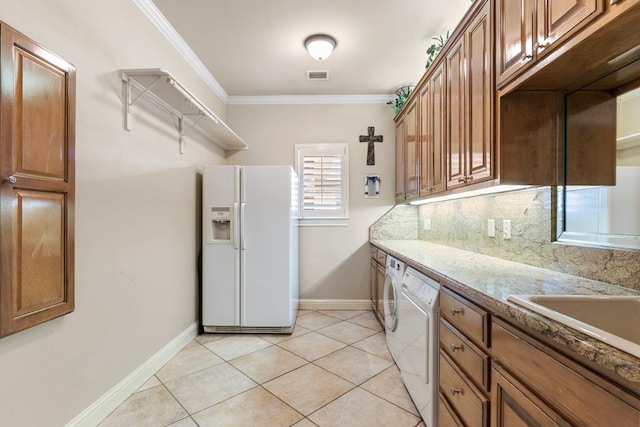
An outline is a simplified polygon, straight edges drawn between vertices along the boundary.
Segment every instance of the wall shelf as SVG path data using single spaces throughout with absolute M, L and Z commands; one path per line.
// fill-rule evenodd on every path
M 146 98 L 169 112 L 178 119 L 178 138 L 180 146 L 180 153 L 184 153 L 184 137 L 190 130 L 195 128 L 215 144 L 226 150 L 232 151 L 247 150 L 247 144 L 218 117 L 183 86 L 168 72 L 162 69 L 124 69 L 119 71 L 123 82 L 125 117 L 125 130 L 131 130 L 132 125 L 131 108 L 142 98 Z

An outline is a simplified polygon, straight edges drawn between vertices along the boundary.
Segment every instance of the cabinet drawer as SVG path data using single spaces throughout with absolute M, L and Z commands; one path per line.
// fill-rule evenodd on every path
M 489 357 L 477 347 L 465 338 L 448 323 L 444 320 L 441 320 L 439 329 L 440 335 L 440 341 L 442 349 L 475 384 L 487 391 L 489 390 Z
M 478 344 L 486 348 L 488 345 L 488 313 L 474 304 L 448 292 L 443 290 L 440 294 L 440 307 L 441 315 L 452 325 Z
M 554 408 L 575 425 L 604 426 L 634 426 L 640 423 L 640 411 L 627 404 L 560 361 L 561 356 L 553 357 L 532 345 L 501 325 L 492 323 L 492 342 L 494 358 L 517 377 L 541 399 L 545 400 L 548 405 Z
M 386 265 L 386 253 L 383 251 L 379 249 L 377 249 L 376 258 L 379 263 L 383 265 Z
M 450 359 L 441 350 L 440 355 L 440 384 L 441 392 L 464 423 L 469 426 L 487 426 L 488 416 L 488 399 L 479 392 L 466 380 L 462 376 L 454 367 Z
M 442 395 L 439 395 L 438 421 L 438 427 L 465 427 L 462 423 L 453 412 L 449 405 L 443 397 Z

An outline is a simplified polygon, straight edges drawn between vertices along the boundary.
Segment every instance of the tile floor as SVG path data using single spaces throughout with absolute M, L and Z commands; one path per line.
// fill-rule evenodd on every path
M 387 347 L 382 329 L 371 311 L 318 311 L 300 310 L 294 331 L 292 335 L 207 334 L 198 336 L 101 423 L 100 427 L 119 426 L 167 426 L 178 427 L 201 426 L 250 426 L 279 427 L 335 426 L 346 427 L 364 426 L 425 427 L 403 384 Z

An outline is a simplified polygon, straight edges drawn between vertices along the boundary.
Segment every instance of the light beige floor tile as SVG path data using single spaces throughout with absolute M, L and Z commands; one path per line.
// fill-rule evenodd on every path
M 350 319 L 347 321 L 378 331 L 382 331 L 383 329 L 375 316 L 372 312 L 367 312 L 363 314 Z
M 200 345 L 187 348 L 182 350 L 175 356 L 156 373 L 157 378 L 164 383 L 190 374 L 207 368 L 224 362 L 222 359 Z
M 136 392 L 140 392 L 151 388 L 162 384 L 160 382 L 155 376 L 153 376 L 143 384 Z
M 311 332 L 301 336 L 278 344 L 281 347 L 309 361 L 312 361 L 345 347 L 345 344 L 338 341 L 315 332 Z
M 425 423 L 423 421 L 419 423 L 416 427 L 426 427 Z
M 274 344 L 277 344 L 305 334 L 311 331 L 310 330 L 299 325 L 296 325 L 292 334 L 262 334 L 258 336 Z
M 194 339 L 188 343 L 183 349 L 184 349 L 196 346 L 200 346 L 200 343 Z
M 316 424 L 315 424 L 306 418 L 305 418 L 300 421 L 292 426 L 293 427 L 316 427 Z
M 355 348 L 351 347 L 347 347 L 322 358 L 317 360 L 316 359 L 315 364 L 355 384 L 360 384 L 376 375 L 392 365 L 392 362 Z
M 257 387 L 193 415 L 199 427 L 219 427 L 254 426 L 267 425 L 271 427 L 288 427 L 302 419 L 302 415 L 262 388 Z
M 367 311 L 361 310 L 320 310 L 319 313 L 325 314 L 342 320 L 346 320 L 351 318 L 365 313 Z
M 420 415 L 409 395 L 403 383 L 399 369 L 393 365 L 378 375 L 364 383 L 360 387 L 418 416 Z
M 376 334 L 376 331 L 356 324 L 344 321 L 323 328 L 316 331 L 321 334 L 337 340 L 347 344 L 352 344 L 372 335 Z
M 225 338 L 229 337 L 230 336 L 234 334 L 214 334 L 206 333 L 200 335 L 195 338 L 196 341 L 203 345 L 207 343 Z
M 166 383 L 165 385 L 190 414 L 192 414 L 243 392 L 256 386 L 256 383 L 234 368 L 230 365 L 225 363 L 204 370 Z
M 380 332 L 361 341 L 352 344 L 352 346 L 368 352 L 377 356 L 384 358 L 388 360 L 393 361 L 393 357 L 389 351 L 386 342 L 386 337 L 384 332 Z
M 258 383 L 261 384 L 283 374 L 305 365 L 307 361 L 277 346 L 272 346 L 244 356 L 234 359 L 230 363 L 249 377 Z
M 299 318 L 305 315 L 315 312 L 315 310 L 305 309 L 299 309 L 297 315 L 298 319 Z
M 184 419 L 169 425 L 169 426 L 166 427 L 198 427 L 196 423 L 190 418 L 186 418 Z
M 119 407 L 104 420 L 100 425 L 102 427 L 141 426 L 139 427 L 152 426 L 167 425 L 175 421 L 180 420 L 188 416 L 186 412 L 164 386 L 157 386 L 150 389 L 133 394 Z
M 246 335 L 240 334 L 226 337 L 226 338 L 205 344 L 206 347 L 224 359 L 228 361 L 261 349 L 271 346 L 271 343 L 261 338 L 254 335 Z
M 300 317 L 299 317 L 296 323 L 308 329 L 315 330 L 328 326 L 335 323 L 339 323 L 340 319 L 317 312 L 313 312 Z
M 291 372 L 264 384 L 265 388 L 289 405 L 306 416 L 307 415 L 330 402 L 354 387 L 352 384 L 312 364 L 308 364 Z
M 354 427 L 367 427 L 376 426 L 385 427 L 389 426 L 400 427 L 414 427 L 421 419 L 364 390 L 356 388 L 310 415 L 309 419 L 321 427 L 341 427 L 345 426 Z

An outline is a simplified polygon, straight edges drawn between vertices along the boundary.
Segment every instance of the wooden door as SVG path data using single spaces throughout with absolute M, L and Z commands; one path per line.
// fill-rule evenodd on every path
M 498 84 L 505 81 L 533 60 L 533 45 L 534 23 L 533 0 L 497 0 L 496 5 L 497 26 L 496 35 L 497 66 Z
M 532 426 L 541 427 L 569 426 L 570 425 L 562 419 L 534 396 L 525 388 L 503 370 L 499 368 L 492 370 L 491 423 L 491 427 L 530 427 Z
M 433 183 L 433 144 L 429 129 L 431 118 L 429 114 L 430 82 L 428 79 L 420 90 L 418 95 L 419 127 L 419 154 L 420 158 L 419 165 L 420 165 L 419 178 L 420 185 L 419 194 L 421 197 L 431 194 Z
M 384 265 L 379 264 L 377 265 L 376 284 L 377 289 L 376 294 L 377 299 L 376 303 L 377 315 L 383 326 L 384 324 L 384 285 L 386 273 Z
M 406 107 L 403 126 L 405 154 L 405 200 L 410 200 L 418 197 L 419 193 L 419 160 L 418 127 L 417 106 L 416 97 Z
M 603 0 L 537 0 L 537 28 L 536 41 L 534 48 L 537 54 L 541 54 L 546 49 L 565 34 L 582 26 L 603 12 Z
M 404 115 L 396 121 L 395 137 L 396 143 L 395 181 L 395 199 L 397 202 L 401 202 L 405 200 L 405 179 L 404 177 L 405 173 L 404 169 L 405 165 L 404 154 L 404 144 L 403 127 Z
M 429 83 L 430 87 L 428 109 L 428 135 L 431 142 L 431 152 L 432 156 L 430 163 L 432 170 L 432 176 L 431 193 L 441 192 L 445 190 L 445 162 L 446 154 L 445 152 L 447 116 L 446 107 L 446 79 L 444 62 L 441 62 L 431 75 Z
M 447 98 L 447 107 L 448 117 L 446 141 L 447 153 L 447 189 L 453 188 L 465 185 L 465 165 L 466 161 L 465 156 L 466 125 L 465 108 L 465 80 L 466 70 L 464 58 L 464 37 L 454 43 L 446 58 L 447 81 L 448 85 Z
M 42 48 L 30 39 L 1 23 L 0 48 L 1 61 L 0 142 L 0 227 L 2 231 L 0 238 L 1 270 L 0 275 L 0 336 L 5 336 L 70 312 L 74 310 L 74 220 L 73 215 L 75 170 L 74 166 L 75 114 L 75 69 L 67 62 Z
M 466 174 L 465 179 L 467 183 L 474 183 L 492 178 L 491 170 L 492 146 L 493 88 L 491 46 L 491 26 L 488 1 L 470 25 L 465 34 L 466 39 L 465 56 L 467 67 L 466 90 L 466 113 L 465 117 L 468 121 L 466 144 L 467 154 Z

